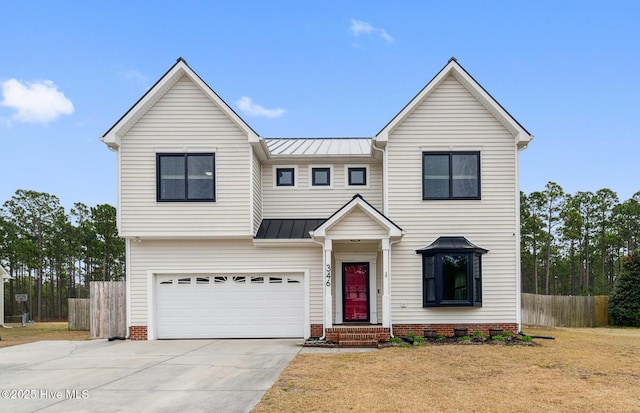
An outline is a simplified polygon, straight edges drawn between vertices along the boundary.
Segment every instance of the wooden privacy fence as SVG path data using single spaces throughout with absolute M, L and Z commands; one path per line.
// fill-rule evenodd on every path
M 120 281 L 118 282 L 111 281 L 109 282 L 90 282 L 90 325 L 91 337 L 96 338 L 126 337 L 126 309 L 125 282 Z
M 68 299 L 68 330 L 90 330 L 90 299 L 77 299 Z
M 608 325 L 608 296 L 561 296 L 541 295 L 522 293 L 522 323 L 549 326 L 582 327 L 591 327 Z

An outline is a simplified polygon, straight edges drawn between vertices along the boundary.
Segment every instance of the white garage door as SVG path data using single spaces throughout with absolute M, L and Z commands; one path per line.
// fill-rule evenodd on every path
M 304 287 L 302 274 L 232 274 L 230 275 L 156 275 L 157 335 L 158 339 L 189 338 L 265 338 L 304 337 Z

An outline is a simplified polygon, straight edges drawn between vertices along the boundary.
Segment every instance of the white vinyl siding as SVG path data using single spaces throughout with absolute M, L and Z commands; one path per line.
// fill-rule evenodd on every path
M 262 220 L 262 213 L 263 209 L 262 200 L 262 173 L 261 164 L 258 158 L 252 150 L 252 160 L 253 166 L 252 166 L 253 204 L 253 234 L 256 234 Z
M 379 225 L 370 217 L 360 209 L 356 208 L 327 230 L 327 237 L 338 239 L 380 239 L 388 236 L 388 230 Z
M 369 164 L 368 187 L 346 187 L 345 182 L 348 178 L 345 174 L 345 162 L 333 162 L 329 159 L 321 158 L 313 163 L 306 163 L 296 162 L 297 167 L 296 178 L 297 188 L 285 187 L 275 187 L 274 182 L 273 164 L 263 164 L 262 168 L 263 208 L 263 217 L 268 218 L 327 218 L 350 200 L 356 193 L 360 193 L 364 199 L 378 209 L 382 211 L 382 166 L 380 162 Z M 311 180 L 309 165 L 332 165 L 332 187 L 319 187 L 309 188 Z M 287 164 L 280 160 L 276 166 L 280 167 Z M 357 165 L 353 159 L 346 162 L 350 165 Z
M 449 76 L 400 124 L 390 133 L 388 147 L 389 177 L 389 217 L 406 231 L 404 237 L 392 247 L 392 317 L 394 323 L 459 323 L 516 322 L 516 304 L 517 290 L 516 257 L 519 252 L 516 247 L 516 152 L 514 138 L 486 108 L 453 77 Z M 421 256 L 414 254 L 415 250 L 430 244 L 440 236 L 464 236 L 471 242 L 490 251 L 482 259 L 483 304 L 481 308 L 422 308 L 422 275 Z M 422 200 L 422 151 L 470 151 L 480 151 L 482 200 Z M 406 308 L 401 308 L 401 303 L 406 303 Z
M 158 237 L 214 237 L 250 235 L 250 161 L 247 156 L 248 144 L 246 134 L 187 77 L 181 77 L 135 124 L 122 139 L 120 151 L 121 165 L 120 206 L 121 236 Z M 215 152 L 216 201 L 203 203 L 181 202 L 156 202 L 156 153 L 174 153 L 197 152 Z
M 144 240 L 140 242 L 131 242 L 130 266 L 129 270 L 131 298 L 131 325 L 147 325 L 148 319 L 147 307 L 148 273 L 166 274 L 195 272 L 215 274 L 225 271 L 236 272 L 247 271 L 270 272 L 270 270 L 299 269 L 303 268 L 309 270 L 309 294 L 310 320 L 311 324 L 321 324 L 323 320 L 322 315 L 323 286 L 322 261 L 322 248 L 315 244 L 305 247 L 255 248 L 251 240 Z

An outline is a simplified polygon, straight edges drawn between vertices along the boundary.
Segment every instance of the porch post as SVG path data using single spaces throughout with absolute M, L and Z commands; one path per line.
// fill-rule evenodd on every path
M 390 243 L 389 238 L 383 238 L 381 241 L 382 253 L 383 293 L 382 300 L 382 325 L 385 329 L 390 327 L 390 282 L 389 278 L 390 274 Z
M 333 272 L 332 263 L 332 239 L 325 239 L 324 246 L 323 268 L 324 296 L 324 325 L 325 329 L 332 328 L 332 317 L 332 276 Z

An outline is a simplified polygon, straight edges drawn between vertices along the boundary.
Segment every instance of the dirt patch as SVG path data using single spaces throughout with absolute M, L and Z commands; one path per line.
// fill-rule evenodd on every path
M 474 411 L 514 411 L 533 410 L 575 412 L 592 411 L 605 412 L 640 411 L 640 329 L 548 329 L 524 328 L 528 334 L 556 336 L 555 340 L 535 340 L 536 346 L 450 345 L 435 345 L 387 348 L 368 353 L 305 354 L 296 357 L 256 407 L 255 412 L 308 411 L 405 411 L 417 410 L 447 412 Z
M 69 340 L 73 341 L 82 340 L 86 340 L 90 338 L 90 333 L 87 331 L 68 331 L 68 323 L 64 322 L 47 322 L 45 323 L 27 323 L 24 327 L 20 324 L 8 324 L 9 328 L 0 328 L 0 348 L 5 347 L 33 342 L 48 340 Z

